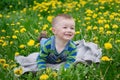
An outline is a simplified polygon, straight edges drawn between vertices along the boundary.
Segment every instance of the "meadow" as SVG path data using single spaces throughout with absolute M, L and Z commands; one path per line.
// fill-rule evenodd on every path
M 120 78 L 120 0 L 1 0 L 0 5 L 0 59 L 0 80 L 53 80 L 119 80 Z M 13 69 L 19 65 L 15 62 L 14 57 L 20 54 L 25 56 L 33 52 L 39 52 L 40 50 L 40 45 L 38 39 L 40 32 L 44 30 L 47 31 L 48 35 L 49 36 L 53 35 L 51 29 L 52 25 L 51 24 L 52 19 L 57 15 L 63 13 L 68 14 L 74 17 L 76 24 L 76 32 L 75 36 L 73 40 L 79 40 L 84 39 L 88 42 L 93 42 L 97 44 L 101 49 L 102 47 L 102 55 L 100 64 L 96 67 L 96 64 L 93 64 L 87 67 L 83 64 L 78 64 L 75 69 L 72 66 L 70 69 L 64 70 L 62 67 L 61 70 L 57 72 L 50 69 L 47 69 L 42 73 L 39 72 L 35 74 L 30 73 L 17 77 L 14 75 L 21 75 L 22 71 L 23 70 L 18 70 L 14 71 Z

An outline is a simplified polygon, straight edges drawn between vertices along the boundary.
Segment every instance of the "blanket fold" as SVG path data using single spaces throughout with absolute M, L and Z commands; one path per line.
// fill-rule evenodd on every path
M 85 64 L 88 62 L 86 61 L 91 61 L 93 63 L 100 63 L 100 59 L 102 55 L 102 49 L 98 47 L 98 45 L 92 42 L 85 42 L 85 41 L 83 38 L 82 40 L 74 41 L 77 46 L 77 52 L 76 59 L 75 63 L 81 62 L 81 63 Z M 15 61 L 20 64 L 20 65 L 23 69 L 23 73 L 31 71 L 36 72 L 34 71 L 38 71 L 36 60 L 38 55 L 39 55 L 39 52 L 32 52 L 34 53 L 30 53 L 30 55 L 26 56 L 20 56 L 22 55 L 15 56 Z M 51 67 L 52 69 L 52 67 L 57 70 L 60 68 L 60 64 L 58 65 L 45 64 L 48 66 L 46 67 Z

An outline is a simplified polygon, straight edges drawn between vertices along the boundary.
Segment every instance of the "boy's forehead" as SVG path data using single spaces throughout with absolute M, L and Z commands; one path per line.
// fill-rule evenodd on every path
M 62 18 L 58 18 L 60 19 L 56 20 L 56 23 L 66 23 L 73 24 L 74 26 L 75 22 L 74 19 L 70 19 Z
M 62 20 L 72 20 L 74 19 L 70 18 L 61 17 L 60 16 L 55 19 Z
M 68 18 L 60 17 L 56 17 L 53 21 L 52 25 L 53 23 L 53 27 L 61 26 L 65 26 L 63 25 L 68 26 L 75 26 L 75 22 L 73 18 Z

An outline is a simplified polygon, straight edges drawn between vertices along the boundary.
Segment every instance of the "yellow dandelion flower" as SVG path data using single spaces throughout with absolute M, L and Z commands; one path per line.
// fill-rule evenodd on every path
M 12 23 L 11 22 L 11 26 L 14 26 L 16 24 Z
M 48 16 L 47 19 L 49 22 L 52 22 L 53 16 Z
M 39 17 L 40 20 L 44 19 L 42 18 L 44 17 Z
M 99 24 L 103 24 L 101 23 L 105 22 L 101 19 L 99 19 L 98 22 Z
M 100 42 L 97 40 L 93 41 L 97 44 Z
M 50 27 L 49 30 L 52 31 L 52 27 Z
M 15 23 L 18 25 L 20 25 L 20 22 Z
M 13 39 L 17 39 L 17 36 L 15 35 L 12 36 Z
M 52 72 L 53 77 L 57 77 L 58 76 L 56 72 L 54 72 L 56 71 Z
M 48 74 L 52 71 L 51 68 L 46 68 L 46 73 L 48 73 Z
M 112 48 L 112 44 L 108 42 L 109 43 L 105 43 L 104 45 L 105 49 L 111 49 Z
M 104 31 L 100 30 L 102 31 L 99 31 L 100 34 L 104 34 Z
M 23 24 L 22 26 L 21 24 L 20 28 L 24 28 Z
M 80 31 L 76 31 L 75 34 L 80 34 Z
M 4 59 L 0 59 L 0 64 L 5 64 L 6 62 L 6 60 Z
M 19 76 L 23 73 L 23 69 L 21 67 L 19 68 L 15 68 L 14 70 L 14 74 L 18 76 Z
M 3 33 L 7 31 L 3 29 L 0 31 L 3 32 Z
M 111 14 L 109 17 L 110 19 L 114 19 L 115 18 L 114 15 Z
M 40 45 L 40 43 L 38 43 L 34 46 L 37 47 L 41 46 Z
M 85 20 L 91 20 L 91 17 L 85 17 Z
M 7 42 L 3 42 L 2 46 L 5 47 L 3 46 L 7 46 Z
M 40 14 L 36 15 L 39 17 L 42 15 Z
M 6 15 L 6 18 L 10 18 L 10 15 Z
M 18 5 L 22 4 L 20 3 L 22 2 L 18 2 Z
M 22 44 L 18 47 L 22 49 L 23 48 L 25 48 L 25 46 L 26 45 Z
M 81 22 L 81 20 L 78 20 L 78 22 Z
M 47 28 L 48 26 L 48 24 L 45 24 L 45 25 L 42 26 L 45 27 Z
M 9 64 L 3 64 L 3 68 L 8 68 L 9 66 Z
M 82 6 L 84 6 L 87 2 L 82 0 L 81 3 Z
M 34 30 L 35 33 L 39 33 L 39 30 L 35 29 L 37 30 Z
M 99 30 L 102 31 L 105 29 L 102 27 L 100 27 Z
M 19 31 L 17 30 L 15 30 L 14 33 L 19 33 Z
M 104 56 L 100 59 L 103 61 L 108 61 L 113 60 L 108 57 L 109 56 Z
M 94 25 L 93 30 L 97 30 L 98 28 L 99 27 L 95 26 Z
M 108 35 L 113 33 L 111 31 L 107 31 L 106 34 L 108 34 Z
M 85 14 L 90 17 L 91 16 L 93 15 L 90 13 Z
M 89 9 L 87 9 L 85 13 L 93 13 L 93 11 Z
M 1 36 L 1 39 L 5 39 L 5 37 L 3 36 Z
M 100 3 L 103 4 L 107 1 L 105 0 L 99 0 Z
M 24 21 L 24 19 L 22 18 L 19 20 Z
M 30 41 L 26 44 L 29 46 L 33 46 L 35 43 L 35 41 L 33 40 L 28 40 Z
M 0 43 L 3 43 L 4 42 L 1 38 L 0 41 Z
M 47 29 L 48 27 L 48 25 L 46 23 L 45 26 L 44 24 L 42 29 L 43 31 Z
M 0 14 L 0 18 L 4 17 L 2 16 L 4 15 Z
M 98 40 L 98 37 L 93 37 L 94 42 L 96 40 Z
M 118 27 L 119 26 L 115 24 L 111 27 L 114 29 L 117 29 Z
M 46 27 L 43 27 L 42 30 L 46 30 Z
M 120 40 L 116 40 L 115 43 L 120 43 Z
M 19 56 L 19 52 L 15 52 L 15 56 Z
M 13 43 L 13 41 L 10 41 L 10 45 L 14 44 Z
M 104 9 L 105 7 L 104 6 L 100 6 L 100 9 Z
M 6 38 L 10 38 L 10 36 L 6 36 Z
M 95 18 L 97 17 L 97 14 L 94 13 L 92 17 Z
M 92 29 L 92 26 L 88 26 L 86 30 L 87 30 L 87 31 Z
M 46 74 L 42 74 L 39 79 L 40 80 L 46 80 L 50 77 Z
M 78 9 L 80 8 L 75 8 L 76 11 L 80 10 Z
M 105 26 L 103 26 L 107 29 L 110 28 L 109 24 L 105 24 Z
M 26 29 L 24 27 L 20 29 L 21 34 L 22 33 L 26 31 Z
M 9 5 L 10 8 L 14 7 L 12 6 L 14 5 Z

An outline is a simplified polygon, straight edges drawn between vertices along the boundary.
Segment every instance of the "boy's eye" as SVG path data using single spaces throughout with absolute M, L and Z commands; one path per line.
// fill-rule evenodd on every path
M 63 27 L 65 29 L 68 27 Z
M 71 29 L 74 29 L 74 27 L 71 27 Z

